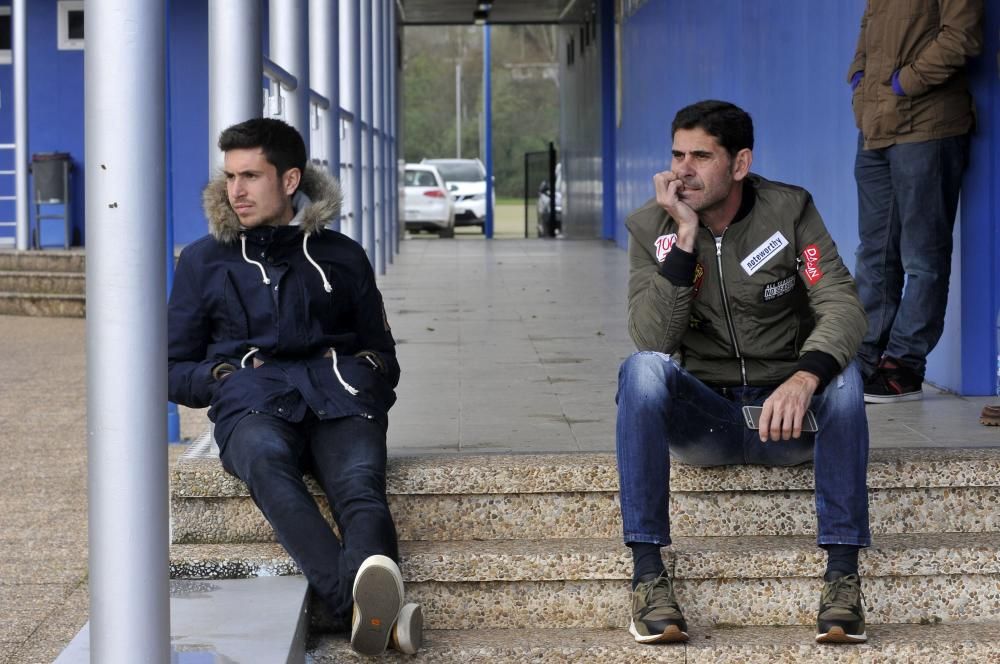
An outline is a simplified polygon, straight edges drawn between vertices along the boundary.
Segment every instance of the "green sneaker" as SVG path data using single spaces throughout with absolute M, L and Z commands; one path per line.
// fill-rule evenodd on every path
M 652 579 L 640 582 L 632 593 L 632 617 L 629 630 L 638 643 L 647 643 L 683 642 L 688 641 L 687 626 L 676 599 L 671 579 L 665 570 L 658 576 Z
M 831 580 L 825 582 L 822 592 L 817 622 L 817 632 L 816 641 L 820 643 L 861 643 L 866 642 L 864 609 L 862 603 L 863 597 L 859 574 L 837 576 Z

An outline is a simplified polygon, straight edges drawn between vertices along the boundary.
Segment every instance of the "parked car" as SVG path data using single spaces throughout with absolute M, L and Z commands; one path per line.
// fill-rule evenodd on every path
M 438 169 L 434 165 L 422 164 L 406 164 L 404 170 L 404 219 L 406 231 L 419 231 L 424 230 L 438 233 L 441 238 L 454 237 L 455 213 L 454 205 L 445 181 Z
M 485 229 L 486 207 L 486 170 L 480 159 L 423 159 L 421 163 L 436 166 L 446 182 L 455 206 L 455 226 L 479 226 L 481 231 Z M 495 207 L 495 191 L 492 201 Z
M 561 163 L 557 163 L 555 169 L 555 212 L 554 217 L 550 218 L 551 199 L 551 188 L 547 180 L 543 180 L 539 188 L 537 203 L 537 231 L 538 237 L 553 237 L 562 234 L 563 188 L 563 183 L 561 171 Z

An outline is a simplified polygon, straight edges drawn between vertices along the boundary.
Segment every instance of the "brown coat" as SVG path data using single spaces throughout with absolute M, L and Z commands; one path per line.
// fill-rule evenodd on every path
M 965 70 L 967 59 L 978 55 L 982 47 L 983 0 L 868 0 L 862 20 L 857 50 L 848 72 L 848 81 L 858 70 L 865 74 L 853 94 L 852 103 L 857 125 L 865 138 L 864 149 L 876 149 L 899 143 L 917 142 L 959 135 L 969 132 L 975 125 L 975 112 Z M 890 79 L 897 69 L 904 96 L 895 95 Z

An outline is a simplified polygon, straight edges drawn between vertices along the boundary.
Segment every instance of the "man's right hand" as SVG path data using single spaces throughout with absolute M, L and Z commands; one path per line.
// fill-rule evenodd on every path
M 697 213 L 680 198 L 679 194 L 683 191 L 684 184 L 673 171 L 665 171 L 655 174 L 653 178 L 657 204 L 665 210 L 678 225 L 677 239 L 676 246 L 687 252 L 693 252 L 699 223 Z

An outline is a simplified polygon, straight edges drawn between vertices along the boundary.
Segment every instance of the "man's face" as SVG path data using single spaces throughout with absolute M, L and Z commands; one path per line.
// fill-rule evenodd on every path
M 680 179 L 684 186 L 678 195 L 681 200 L 695 211 L 702 213 L 722 204 L 737 183 L 733 173 L 733 160 L 725 149 L 718 143 L 717 139 L 699 128 L 677 130 L 673 137 L 671 170 Z
M 294 216 L 290 198 L 298 183 L 298 169 L 290 169 L 279 178 L 275 165 L 268 162 L 261 148 L 227 150 L 224 157 L 224 172 L 226 177 L 228 199 L 242 226 L 250 228 L 266 225 L 286 225 Z

